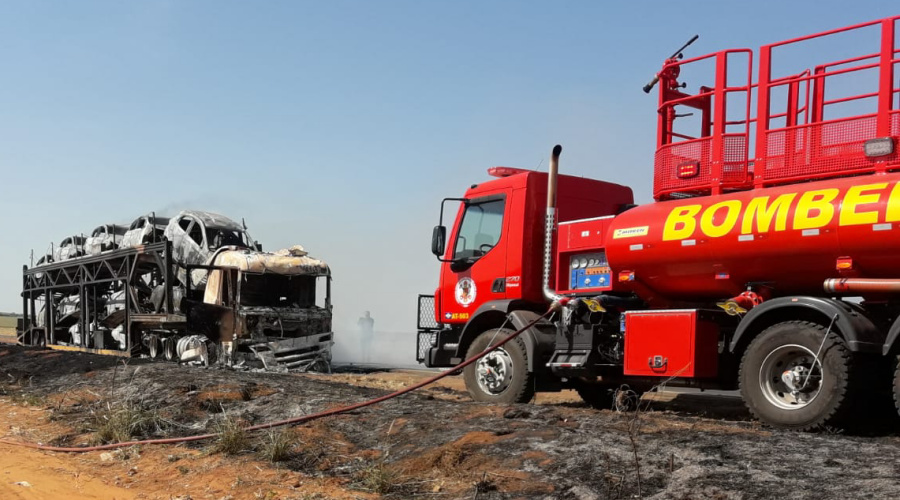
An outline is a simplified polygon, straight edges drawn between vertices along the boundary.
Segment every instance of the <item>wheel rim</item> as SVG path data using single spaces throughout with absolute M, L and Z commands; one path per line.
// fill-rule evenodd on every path
M 792 410 L 803 408 L 813 402 L 818 395 L 823 382 L 823 372 L 820 358 L 816 363 L 814 352 L 804 346 L 793 344 L 777 347 L 767 355 L 761 366 L 759 374 L 759 384 L 762 392 L 768 402 L 781 409 Z
M 175 343 L 172 338 L 168 338 L 163 341 L 163 345 L 164 355 L 166 360 L 171 361 L 175 359 Z
M 499 394 L 506 390 L 510 385 L 513 374 L 513 363 L 512 359 L 506 350 L 502 348 L 498 348 L 480 359 L 476 365 L 476 377 L 479 388 L 484 392 L 490 394 Z
M 151 358 L 155 359 L 159 356 L 160 346 L 160 341 L 159 337 L 153 335 L 149 337 L 149 353 Z

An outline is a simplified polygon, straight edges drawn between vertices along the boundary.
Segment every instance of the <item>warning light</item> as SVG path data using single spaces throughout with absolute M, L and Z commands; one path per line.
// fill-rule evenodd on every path
M 867 157 L 879 157 L 893 154 L 894 150 L 894 143 L 892 137 L 882 137 L 884 138 L 879 138 L 867 140 L 864 144 L 864 152 Z
M 685 179 L 695 177 L 700 174 L 699 161 L 694 160 L 694 161 L 685 162 L 677 165 L 676 170 L 676 176 L 680 179 Z
M 836 262 L 836 270 L 848 270 L 853 269 L 853 262 L 852 258 L 848 257 L 839 257 Z
M 530 170 L 518 168 L 508 167 L 496 166 L 488 169 L 488 174 L 494 177 L 506 177 L 526 172 L 530 172 Z
M 619 283 L 620 282 L 627 282 L 634 281 L 635 277 L 635 275 L 633 271 L 621 271 L 618 276 Z

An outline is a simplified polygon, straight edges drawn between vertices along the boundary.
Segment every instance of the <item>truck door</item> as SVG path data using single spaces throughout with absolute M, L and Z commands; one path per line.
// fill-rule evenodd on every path
M 471 199 L 462 207 L 454 231 L 451 235 L 451 261 L 443 264 L 441 276 L 441 310 L 444 323 L 465 323 L 479 306 L 489 301 L 506 298 L 507 224 L 507 195 L 502 193 Z
M 239 280 L 238 271 L 233 269 L 215 269 L 210 271 L 202 302 L 192 303 L 188 317 L 189 321 L 189 329 L 192 333 L 204 335 L 215 342 L 230 342 L 234 339 L 236 324 L 235 311 L 237 307 L 237 288 Z

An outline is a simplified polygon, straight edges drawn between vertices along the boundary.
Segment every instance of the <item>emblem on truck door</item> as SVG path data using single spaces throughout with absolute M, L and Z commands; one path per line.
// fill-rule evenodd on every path
M 476 287 L 474 282 L 471 278 L 465 277 L 460 279 L 455 288 L 455 298 L 458 303 L 463 306 L 466 307 L 475 301 L 476 293 Z

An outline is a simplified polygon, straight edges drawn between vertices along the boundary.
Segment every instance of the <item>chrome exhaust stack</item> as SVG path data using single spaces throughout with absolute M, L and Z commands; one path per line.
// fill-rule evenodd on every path
M 550 285 L 550 276 L 553 257 L 553 235 L 556 230 L 557 183 L 558 173 L 558 163 L 562 148 L 560 145 L 556 145 L 552 151 L 548 173 L 547 205 L 545 219 L 545 233 L 544 252 L 543 275 L 543 293 L 546 299 L 552 302 L 560 302 L 564 297 L 559 296 L 556 292 Z

